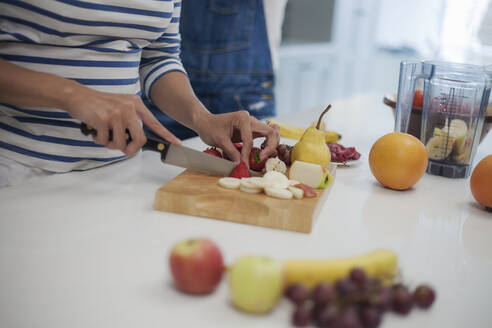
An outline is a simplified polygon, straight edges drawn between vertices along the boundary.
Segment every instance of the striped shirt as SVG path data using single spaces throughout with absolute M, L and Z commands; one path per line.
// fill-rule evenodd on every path
M 179 56 L 180 50 L 179 19 L 181 0 L 104 0 L 0 0 L 0 58 L 32 70 L 51 73 L 74 80 L 98 91 L 107 92 L 144 95 L 148 97 L 153 83 L 164 74 L 178 70 L 184 72 Z M 80 121 L 74 119 L 65 111 L 54 108 L 29 108 L 0 103 L 0 156 L 4 156 L 27 165 L 54 172 L 65 172 L 73 170 L 83 170 L 104 165 L 125 158 L 124 154 L 117 150 L 111 150 L 94 143 L 91 138 L 83 135 L 79 129 Z

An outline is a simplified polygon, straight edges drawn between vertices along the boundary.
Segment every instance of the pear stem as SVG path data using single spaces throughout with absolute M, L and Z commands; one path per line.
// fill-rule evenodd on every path
M 316 126 L 316 130 L 317 129 L 319 130 L 321 122 L 323 117 L 326 113 L 331 108 L 331 104 L 330 103 L 322 113 L 320 116 Z

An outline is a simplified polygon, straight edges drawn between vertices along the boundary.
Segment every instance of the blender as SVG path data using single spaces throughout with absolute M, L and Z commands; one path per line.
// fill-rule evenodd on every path
M 472 167 L 472 161 L 478 145 L 483 125 L 492 83 L 492 72 L 483 66 L 466 64 L 432 61 L 413 62 L 403 61 L 400 67 L 400 73 L 396 111 L 395 132 L 407 132 L 416 89 L 416 85 L 421 85 L 423 95 L 421 130 L 420 139 L 427 149 L 429 158 L 427 173 L 452 178 L 466 178 L 470 175 Z

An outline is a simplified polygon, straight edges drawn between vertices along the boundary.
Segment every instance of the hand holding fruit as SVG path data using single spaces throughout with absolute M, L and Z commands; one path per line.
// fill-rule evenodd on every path
M 212 146 L 220 147 L 231 160 L 238 163 L 242 161 L 248 164 L 254 138 L 266 137 L 265 147 L 259 154 L 260 160 L 264 160 L 274 153 L 280 139 L 278 126 L 269 126 L 250 116 L 246 110 L 222 114 L 208 115 L 200 120 L 195 129 L 205 143 Z M 242 148 L 239 152 L 234 146 L 234 142 L 242 142 Z

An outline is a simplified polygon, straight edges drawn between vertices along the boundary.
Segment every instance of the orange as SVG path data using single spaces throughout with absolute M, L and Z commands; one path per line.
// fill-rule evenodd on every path
M 428 154 L 425 146 L 420 140 L 413 136 L 405 133 L 394 132 L 385 135 L 377 140 L 372 147 L 369 156 L 369 163 L 371 171 L 377 180 L 383 185 L 392 189 L 401 190 L 405 190 L 410 188 L 424 175 L 428 162 Z
M 488 155 L 479 162 L 474 169 L 470 179 L 470 188 L 473 195 L 477 202 L 488 209 L 492 209 L 492 155 Z

